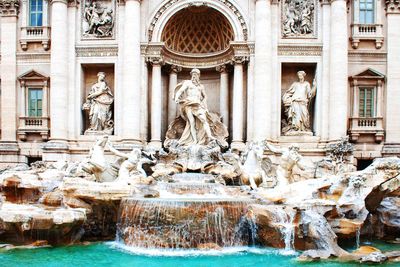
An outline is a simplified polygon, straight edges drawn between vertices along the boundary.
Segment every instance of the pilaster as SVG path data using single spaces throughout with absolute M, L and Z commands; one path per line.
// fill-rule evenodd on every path
M 17 73 L 16 60 L 17 38 L 17 20 L 20 4 L 18 0 L 1 0 L 0 3 L 1 18 L 0 16 L 1 38 L 1 112 L 1 124 L 0 163 L 13 163 L 18 161 L 18 156 L 17 156 L 19 149 L 16 141 L 17 119 L 17 98 L 16 81 Z

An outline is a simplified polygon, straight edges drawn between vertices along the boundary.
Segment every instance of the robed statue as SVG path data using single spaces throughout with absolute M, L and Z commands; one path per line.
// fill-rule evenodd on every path
M 114 100 L 114 98 L 110 88 L 105 80 L 105 72 L 100 72 L 97 74 L 98 80 L 91 88 L 84 104 L 82 108 L 89 111 L 89 128 L 85 132 L 85 134 L 112 134 L 114 125 L 112 118 L 112 113 L 111 106 Z
M 282 99 L 286 117 L 286 126 L 282 128 L 283 135 L 291 135 L 312 134 L 311 130 L 309 106 L 311 99 L 315 96 L 316 92 L 316 87 L 315 78 L 312 87 L 309 82 L 305 80 L 306 73 L 303 71 L 298 71 L 297 74 L 299 81 L 293 83 L 290 87 L 284 94 Z
M 169 126 L 166 136 L 166 145 L 167 147 L 171 140 L 177 140 L 179 145 L 183 146 L 200 145 L 207 145 L 211 142 L 216 141 L 220 146 L 227 147 L 226 139 L 228 135 L 226 126 L 222 124 L 220 116 L 214 113 L 209 112 L 207 105 L 207 98 L 204 87 L 200 81 L 200 70 L 194 68 L 190 73 L 192 79 L 183 81 L 177 85 L 174 91 L 174 100 L 178 105 L 180 114 Z

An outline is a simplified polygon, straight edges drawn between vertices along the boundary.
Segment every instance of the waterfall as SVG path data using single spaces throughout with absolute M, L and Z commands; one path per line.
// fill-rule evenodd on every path
M 361 226 L 358 226 L 356 232 L 356 248 L 357 250 L 360 246 L 360 238 Z
M 279 227 L 285 246 L 284 250 L 286 254 L 287 253 L 293 253 L 294 251 L 295 230 L 295 226 L 293 222 L 296 214 L 296 211 L 292 209 L 277 209 L 276 212 L 276 223 Z
M 121 201 L 118 224 L 117 225 L 117 241 L 121 242 L 128 246 L 146 248 L 196 248 L 204 246 L 215 247 L 222 247 L 243 246 L 255 243 L 256 230 L 255 221 L 248 208 L 252 201 L 221 197 L 214 199 L 163 199 L 127 198 Z

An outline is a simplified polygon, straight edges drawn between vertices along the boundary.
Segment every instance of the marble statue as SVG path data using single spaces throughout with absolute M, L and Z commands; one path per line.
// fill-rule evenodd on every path
M 312 135 L 310 121 L 309 104 L 311 100 L 316 94 L 316 83 L 314 78 L 312 87 L 309 82 L 305 80 L 306 73 L 303 71 L 298 71 L 297 74 L 299 81 L 293 83 L 290 87 L 284 94 L 282 98 L 285 111 L 287 125 L 283 127 L 282 132 L 285 135 Z
M 83 110 L 89 110 L 89 120 L 90 124 L 89 129 L 85 131 L 85 134 L 89 134 L 93 133 L 98 134 L 112 134 L 114 126 L 114 123 L 112 119 L 112 113 L 111 106 L 114 100 L 114 98 L 110 88 L 105 80 L 105 76 L 106 76 L 104 72 L 100 72 L 96 75 L 98 76 L 98 81 L 91 88 L 87 97 L 86 101 L 83 105 Z
M 85 7 L 83 13 L 84 23 L 83 28 L 84 36 L 103 37 L 108 37 L 112 36 L 114 24 L 113 11 L 111 7 L 108 7 L 101 3 L 94 1 L 92 2 L 86 2 Z
M 296 144 L 291 144 L 288 148 L 284 148 L 280 149 L 265 141 L 264 144 L 266 148 L 275 153 L 281 153 L 281 161 L 277 169 L 277 187 L 280 187 L 288 185 L 290 183 L 296 182 L 296 180 L 293 172 L 295 167 L 299 168 L 299 169 L 304 171 L 305 167 L 302 163 L 302 157 L 299 151 L 299 146 Z
M 241 172 L 240 179 L 242 184 L 249 184 L 252 189 L 256 189 L 258 187 L 271 187 L 274 182 L 273 172 L 272 168 L 272 164 L 270 160 L 264 155 L 265 146 L 260 142 L 250 143 L 243 154 L 242 164 L 241 162 L 240 167 Z
M 148 177 L 142 166 L 145 163 L 155 163 L 148 158 L 142 156 L 142 151 L 138 148 L 133 148 L 130 153 L 125 153 L 121 152 L 114 148 L 114 146 L 110 143 L 112 142 L 108 142 L 108 146 L 111 152 L 115 155 L 122 158 L 123 160 L 118 173 L 118 177 L 114 182 L 123 183 L 135 184 L 143 182 L 145 181 L 141 181 Z
M 314 32 L 314 13 L 315 5 L 314 0 L 296 0 L 294 1 L 286 0 L 283 5 L 283 28 L 282 32 L 284 37 L 299 36 L 303 36 L 312 35 Z
M 91 149 L 89 153 L 89 158 L 86 162 L 82 164 L 82 169 L 83 171 L 93 175 L 98 182 L 111 182 L 115 180 L 117 176 L 118 169 L 113 166 L 106 160 L 104 152 L 106 146 L 108 142 L 108 136 L 107 135 L 98 137 L 94 145 Z
M 165 146 L 168 147 L 172 140 L 178 140 L 178 144 L 181 146 L 202 145 L 208 145 L 210 142 L 215 141 L 222 147 L 227 147 L 227 142 L 224 140 L 228 137 L 228 132 L 226 126 L 222 124 L 220 116 L 216 114 L 209 112 L 207 105 L 207 99 L 204 86 L 200 82 L 200 70 L 194 69 L 190 72 L 191 76 L 191 80 L 186 80 L 178 84 L 175 89 L 174 100 L 179 105 L 180 115 L 169 125 L 166 137 Z

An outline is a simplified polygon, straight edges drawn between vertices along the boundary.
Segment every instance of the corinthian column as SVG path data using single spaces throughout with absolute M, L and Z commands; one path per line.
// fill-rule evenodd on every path
M 220 112 L 222 119 L 223 124 L 227 126 L 228 130 L 229 128 L 229 75 L 227 71 L 226 65 L 222 65 L 217 67 L 217 71 L 220 72 L 220 102 L 219 100 L 220 108 Z
M 151 140 L 150 145 L 154 147 L 161 147 L 161 136 L 162 114 L 162 87 L 161 74 L 162 58 L 151 58 L 152 70 L 152 75 L 151 98 Z
M 338 139 L 346 135 L 347 129 L 348 84 L 348 46 L 347 23 L 347 9 L 345 0 L 331 0 L 330 39 L 330 102 L 329 123 L 334 126 L 329 129 L 329 133 L 330 139 Z
M 140 23 L 140 0 L 125 0 L 125 19 L 123 43 L 123 79 L 123 88 L 122 99 L 123 104 L 122 113 L 120 117 L 122 121 L 122 138 L 126 141 L 140 141 L 140 128 L 141 92 L 141 88 L 140 84 L 141 78 L 140 34 L 141 30 Z
M 50 100 L 51 138 L 52 141 L 61 142 L 66 142 L 68 134 L 68 90 L 66 90 L 68 87 L 68 57 L 67 50 L 68 38 L 67 0 L 51 0 L 52 18 L 51 40 L 50 75 L 51 87 Z
M 17 102 L 16 79 L 17 74 L 16 65 L 17 32 L 17 19 L 19 8 L 19 1 L 17 0 L 5 1 L 7 0 L 0 0 L 1 20 L 1 142 L 16 142 L 17 116 Z
M 234 65 L 234 70 L 233 93 L 233 97 L 232 120 L 232 146 L 240 148 L 243 144 L 243 122 L 244 110 L 243 77 L 243 64 L 247 58 L 243 57 L 235 57 L 233 61 Z
M 393 154 L 400 155 L 400 115 L 398 105 L 399 107 L 400 93 L 400 52 L 399 48 L 400 44 L 400 33 L 399 29 L 400 23 L 400 2 L 395 0 L 387 0 L 386 3 L 387 27 L 387 67 L 386 100 L 386 137 L 384 149 L 384 154 Z
M 254 140 L 260 140 L 272 137 L 271 136 L 271 126 L 272 118 L 270 101 L 272 101 L 271 92 L 271 60 L 272 56 L 271 25 L 271 4 L 270 0 L 256 0 L 255 19 L 255 66 L 254 79 L 255 81 L 253 98 L 254 96 L 254 108 L 253 133 Z
M 177 75 L 182 69 L 181 67 L 174 65 L 172 65 L 170 71 L 169 77 L 169 81 L 168 108 L 168 124 L 169 124 L 176 118 L 177 114 L 177 105 L 174 100 L 174 90 L 177 84 Z

